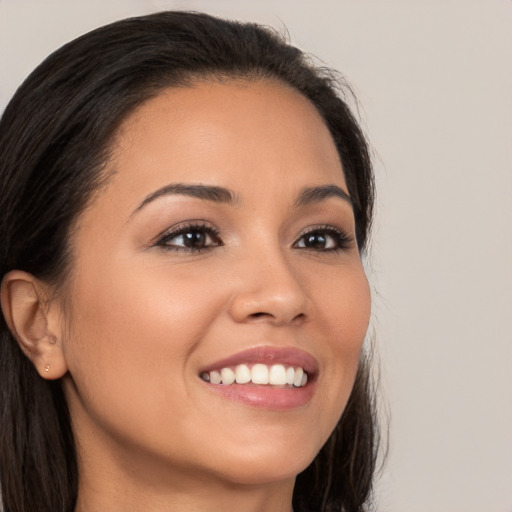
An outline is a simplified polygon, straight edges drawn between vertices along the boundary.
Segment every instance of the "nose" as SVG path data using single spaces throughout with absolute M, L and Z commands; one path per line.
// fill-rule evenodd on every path
M 276 250 L 264 254 L 252 255 L 245 264 L 240 265 L 238 278 L 230 305 L 230 315 L 237 322 L 265 322 L 276 326 L 285 325 L 297 325 L 303 323 L 311 316 L 312 308 L 312 303 L 305 290 L 300 274 L 286 259 L 280 251 Z

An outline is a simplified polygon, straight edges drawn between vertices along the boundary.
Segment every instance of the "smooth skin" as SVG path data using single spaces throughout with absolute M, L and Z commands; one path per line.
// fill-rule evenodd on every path
M 170 88 L 138 108 L 120 127 L 106 171 L 113 174 L 78 220 L 71 236 L 73 259 L 69 281 L 57 291 L 20 270 L 9 273 L 2 286 L 2 306 L 11 329 L 43 378 L 61 378 L 70 408 L 79 456 L 80 483 L 76 512 L 247 511 L 290 512 L 294 478 L 312 461 L 337 423 L 351 391 L 370 314 L 369 288 L 355 240 L 354 217 L 350 201 L 333 193 L 298 206 L 297 201 L 304 189 L 334 185 L 348 194 L 340 160 L 327 127 L 313 105 L 300 94 L 279 82 L 264 80 L 201 82 L 188 88 Z M 316 358 L 319 368 L 315 393 L 305 406 L 279 411 L 242 404 L 215 393 L 199 376 L 202 367 L 243 350 L 260 346 L 300 348 Z M 193 197 L 175 184 L 214 186 L 231 191 L 220 199 Z M 45 300 L 53 290 L 52 302 Z

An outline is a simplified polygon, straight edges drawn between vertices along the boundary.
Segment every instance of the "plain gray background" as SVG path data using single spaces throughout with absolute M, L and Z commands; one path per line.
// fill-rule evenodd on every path
M 378 480 L 378 499 L 380 512 L 512 512 L 512 503 L 512 189 L 512 3 L 508 0 L 389 1 L 347 0 L 294 1 L 278 0 L 241 1 L 227 0 L 150 1 L 0 0 L 0 111 L 26 75 L 55 48 L 84 32 L 119 18 L 172 8 L 202 10 L 218 15 L 261 22 L 289 32 L 292 42 L 343 72 L 358 94 L 362 122 L 374 147 L 378 187 L 378 204 L 373 247 L 368 269 L 374 292 L 373 323 L 382 365 L 381 387 L 386 406 L 391 410 L 390 451 L 382 477 Z

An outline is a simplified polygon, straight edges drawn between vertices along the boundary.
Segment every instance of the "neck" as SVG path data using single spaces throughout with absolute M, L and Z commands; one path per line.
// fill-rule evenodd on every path
M 98 473 L 95 480 L 81 479 L 75 512 L 93 512 L 106 509 L 110 512 L 137 512 L 141 510 L 148 512 L 181 512 L 185 511 L 204 512 L 212 512 L 221 510 L 225 512 L 265 512 L 269 510 L 276 512 L 293 512 L 292 504 L 293 481 L 275 482 L 263 485 L 246 485 L 223 483 L 216 479 L 197 478 L 185 485 L 182 478 L 179 484 L 150 485 L 146 482 L 125 480 L 123 484 L 119 479 L 115 482 Z
M 188 511 L 201 512 L 237 512 L 241 510 L 245 512 L 288 512 L 292 511 L 292 497 L 295 478 L 285 478 L 281 480 L 261 483 L 234 482 L 228 477 L 224 478 L 217 475 L 186 466 L 170 468 L 165 461 L 149 460 L 133 453 L 129 459 L 113 453 L 107 448 L 99 454 L 93 449 L 86 454 L 82 452 L 79 458 L 79 489 L 75 512 L 95 512 L 99 510 L 107 510 L 111 512 L 178 512 Z

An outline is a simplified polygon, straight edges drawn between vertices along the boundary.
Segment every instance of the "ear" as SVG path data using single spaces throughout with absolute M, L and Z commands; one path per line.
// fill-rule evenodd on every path
M 59 322 L 60 315 L 57 304 L 48 302 L 49 292 L 48 287 L 32 275 L 24 271 L 14 270 L 5 275 L 1 284 L 0 295 L 1 305 L 4 317 L 9 328 L 25 355 L 31 360 L 41 377 L 51 380 L 60 378 L 68 371 L 64 356 L 62 344 L 62 334 Z

